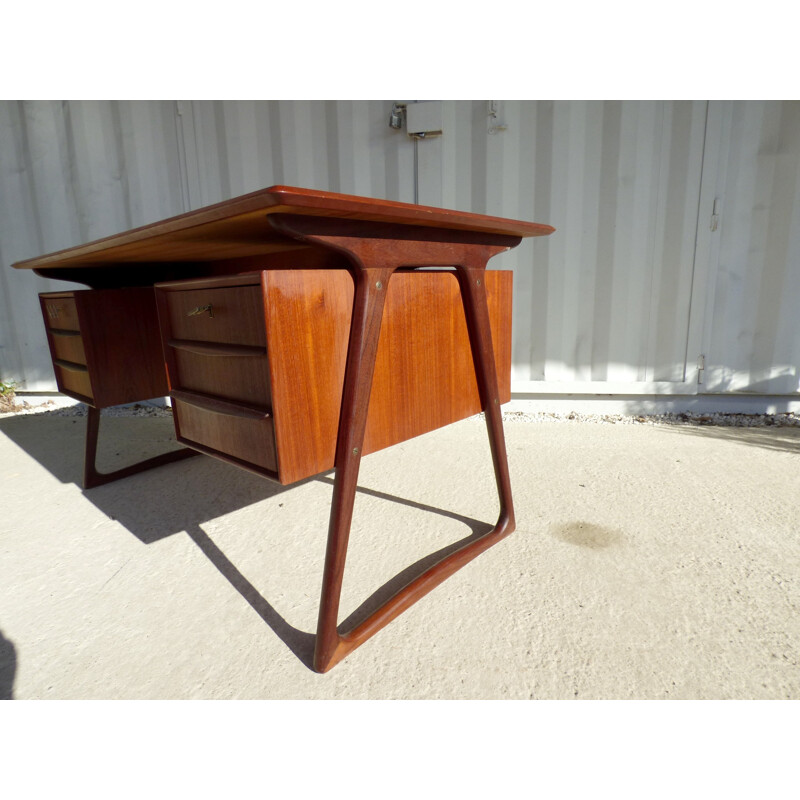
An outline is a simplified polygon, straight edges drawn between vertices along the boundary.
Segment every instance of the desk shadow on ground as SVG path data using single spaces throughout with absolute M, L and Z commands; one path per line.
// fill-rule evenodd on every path
M 345 633 L 360 624 L 405 586 L 440 561 L 456 551 L 487 534 L 495 526 L 490 524 L 452 512 L 364 487 L 357 487 L 357 493 L 408 506 L 423 511 L 437 514 L 457 521 L 464 524 L 471 529 L 471 534 L 420 559 L 404 569 L 384 584 L 364 601 L 338 626 L 340 633 Z M 328 476 L 315 479 L 333 487 L 334 480 Z
M 17 662 L 16 649 L 11 641 L 5 637 L 0 628 L 0 700 L 9 700 L 13 699 L 13 687 L 16 674 Z
M 323 474 L 285 487 L 213 458 L 202 456 L 174 463 L 88 490 L 83 493 L 102 513 L 120 524 L 146 545 L 184 531 L 222 575 L 306 667 L 312 668 L 315 635 L 291 626 L 203 530 L 201 524 L 314 481 L 333 487 L 333 478 Z M 86 417 L 68 417 L 48 413 L 0 419 L 0 431 L 63 483 L 81 484 Z M 98 466 L 104 472 L 176 448 L 170 417 L 102 417 Z M 450 511 L 359 486 L 356 492 L 443 516 L 466 524 L 471 534 L 416 561 L 378 588 L 338 626 L 344 633 L 359 624 L 411 581 L 451 553 L 486 534 L 494 526 Z M 320 586 L 323 566 L 320 562 Z

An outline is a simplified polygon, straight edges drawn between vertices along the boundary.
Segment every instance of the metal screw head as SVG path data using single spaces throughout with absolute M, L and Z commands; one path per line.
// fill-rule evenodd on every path
M 479 279 L 477 279 L 476 283 L 479 287 L 481 284 L 481 280 Z
M 377 281 L 375 285 L 376 289 L 381 290 L 382 288 L 382 283 L 381 281 Z
M 359 451 L 358 448 L 354 448 L 353 450 L 353 454 L 356 455 L 358 455 Z

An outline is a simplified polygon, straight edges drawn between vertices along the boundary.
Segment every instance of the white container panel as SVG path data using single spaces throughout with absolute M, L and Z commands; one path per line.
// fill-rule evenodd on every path
M 723 160 L 723 187 L 719 199 L 719 254 L 713 294 L 713 308 L 706 359 L 705 391 L 786 394 L 798 393 L 800 386 L 800 327 L 797 322 L 800 305 L 800 102 L 759 101 L 730 103 L 729 115 L 729 148 Z
M 218 202 L 272 185 L 281 184 L 409 202 L 413 202 L 414 184 L 413 144 L 403 131 L 394 131 L 387 126 L 392 103 L 385 101 L 193 101 L 183 104 L 184 116 L 191 117 L 192 125 L 184 125 L 187 152 L 195 148 L 197 156 L 196 186 L 190 186 L 193 207 Z

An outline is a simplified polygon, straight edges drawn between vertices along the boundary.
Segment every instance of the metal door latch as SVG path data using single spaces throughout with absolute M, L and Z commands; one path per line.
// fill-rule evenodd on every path
M 710 230 L 713 232 L 718 229 L 721 212 L 721 199 L 718 197 L 714 199 L 710 226 Z
M 488 103 L 488 108 L 489 126 L 487 132 L 491 135 L 508 130 L 508 125 L 498 120 L 499 110 L 499 101 L 491 100 Z
M 407 104 L 405 109 L 406 127 L 408 136 L 415 139 L 431 139 L 443 135 L 443 103 L 439 101 L 421 101 Z

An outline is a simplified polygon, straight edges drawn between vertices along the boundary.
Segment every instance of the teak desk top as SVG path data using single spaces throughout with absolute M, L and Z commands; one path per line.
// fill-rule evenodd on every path
M 286 186 L 275 186 L 78 246 L 15 263 L 16 269 L 33 269 L 44 276 L 84 281 L 77 273 L 75 278 L 49 271 L 129 265 L 160 265 L 165 263 L 227 261 L 309 247 L 284 235 L 267 222 L 272 215 L 291 215 L 333 217 L 341 220 L 421 227 L 444 231 L 472 232 L 482 239 L 497 236 L 520 238 L 547 235 L 555 231 L 552 226 L 443 209 Z M 176 273 L 156 271 L 155 280 L 168 279 Z

